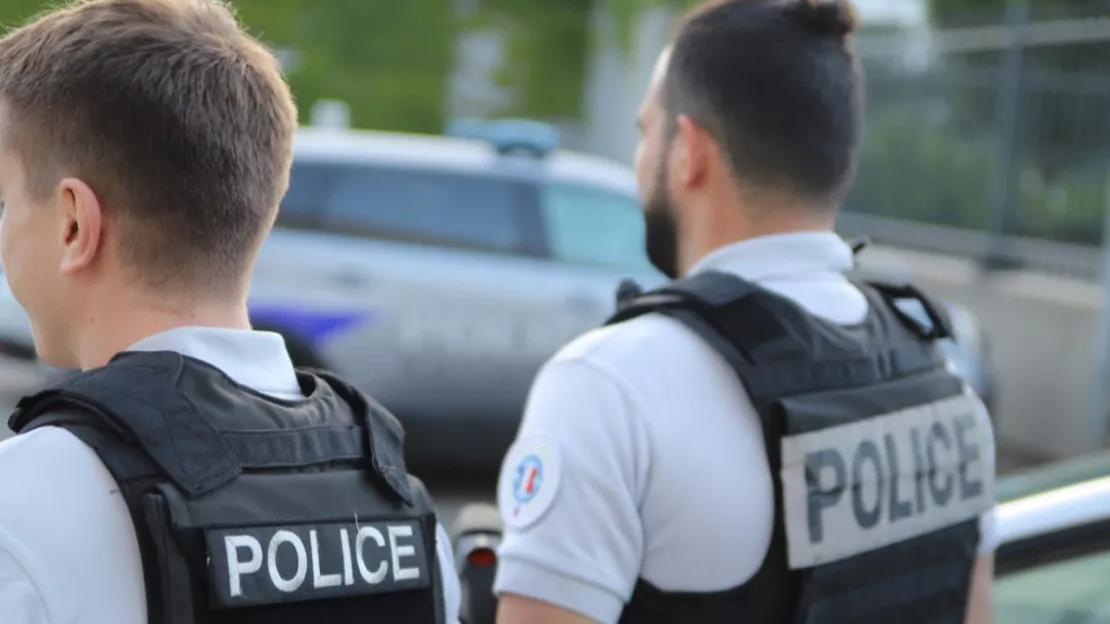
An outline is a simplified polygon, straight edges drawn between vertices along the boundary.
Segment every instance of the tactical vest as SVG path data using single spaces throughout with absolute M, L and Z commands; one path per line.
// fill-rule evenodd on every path
M 445 621 L 436 545 L 436 517 L 423 484 L 406 474 L 402 453 L 403 432 L 396 419 L 349 385 L 325 373 L 297 372 L 305 400 L 287 402 L 265 397 L 239 385 L 211 366 L 176 353 L 122 353 L 103 368 L 80 374 L 21 401 L 9 424 L 16 433 L 44 426 L 62 426 L 94 449 L 118 483 L 134 523 L 143 564 L 150 624 L 273 624 L 385 622 L 439 624 Z
M 994 505 L 993 470 L 985 463 L 992 440 L 981 402 L 950 372 L 936 340 L 952 336 L 946 314 L 913 287 L 887 284 L 858 284 L 871 303 L 865 323 L 848 329 L 815 317 L 791 301 L 731 275 L 705 272 L 624 302 L 609 324 L 654 311 L 683 323 L 719 352 L 734 370 L 760 416 L 775 493 L 775 523 L 770 547 L 758 572 L 742 586 L 715 593 L 667 593 L 641 579 L 623 613 L 621 623 L 888 624 L 963 623 L 968 600 L 970 577 L 980 539 L 978 517 Z M 928 323 L 904 309 L 906 302 L 922 305 Z

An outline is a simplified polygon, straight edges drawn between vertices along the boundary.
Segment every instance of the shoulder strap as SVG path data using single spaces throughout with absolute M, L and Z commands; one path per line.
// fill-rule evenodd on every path
M 185 365 L 184 356 L 167 352 L 143 355 L 142 364 L 119 363 L 84 373 L 21 400 L 9 423 L 14 432 L 23 432 L 45 415 L 57 412 L 66 416 L 49 416 L 55 425 L 67 421 L 74 412 L 83 414 L 80 426 L 108 431 L 125 444 L 138 447 L 163 476 L 188 496 L 198 496 L 217 489 L 240 475 L 246 469 L 290 468 L 339 461 L 358 461 L 367 459 L 391 491 L 408 504 L 412 499 L 403 461 L 403 432 L 394 418 L 363 395 L 331 376 L 323 377 L 363 421 L 354 425 L 324 425 L 288 430 L 245 431 L 221 431 L 176 387 Z
M 110 430 L 125 442 L 139 447 L 173 484 L 191 497 L 214 490 L 235 478 L 243 471 L 238 458 L 210 421 L 176 391 L 174 382 L 182 372 L 183 362 L 178 358 L 158 358 L 158 365 L 111 365 L 77 375 L 56 386 L 20 400 L 10 422 L 13 431 L 21 432 L 41 415 L 53 412 L 68 414 L 74 411 L 97 416 L 97 426 Z
M 693 275 L 669 283 L 646 293 L 640 291 L 634 283 L 627 281 L 621 283 L 617 295 L 618 310 L 606 321 L 606 325 L 618 323 L 651 312 L 659 311 L 660 307 L 686 307 L 692 303 L 711 308 L 725 305 L 742 299 L 756 291 L 758 287 L 738 277 L 720 272 L 711 271 Z
M 683 323 L 716 348 L 732 364 L 741 364 L 746 368 L 768 362 L 805 354 L 805 345 L 794 334 L 793 324 L 786 321 L 801 314 L 792 303 L 775 296 L 768 296 L 765 290 L 742 278 L 722 272 L 709 271 L 684 278 L 625 302 L 605 324 L 617 323 L 651 312 L 665 314 Z
M 954 337 L 951 320 L 944 307 L 915 286 L 905 282 L 895 282 L 875 280 L 869 280 L 862 282 L 853 282 L 862 291 L 868 295 L 874 307 L 890 312 L 908 329 L 921 338 L 930 341 Z M 914 316 L 898 305 L 898 301 L 911 301 L 921 305 L 927 321 Z
M 893 375 L 904 375 L 937 367 L 942 361 L 931 346 L 932 336 L 920 335 L 920 341 L 907 341 L 884 331 L 876 347 L 856 354 L 846 353 L 834 359 L 824 359 L 812 351 L 820 343 L 820 332 L 843 331 L 829 323 L 814 319 L 796 304 L 736 276 L 717 272 L 708 272 L 689 277 L 623 302 L 607 324 L 617 323 L 651 312 L 663 314 L 684 324 L 715 349 L 736 372 L 753 401 L 855 385 L 876 383 Z M 871 303 L 876 313 L 883 314 L 891 306 L 884 299 Z M 917 293 L 915 288 L 887 288 L 888 297 L 903 293 Z M 903 312 L 892 313 L 905 323 L 903 316 L 913 319 Z M 935 312 L 935 306 L 925 301 L 924 305 Z
M 137 530 L 147 522 L 143 515 L 142 496 L 151 488 L 164 480 L 161 469 L 146 454 L 129 442 L 111 427 L 105 427 L 103 417 L 72 406 L 43 414 L 26 423 L 20 432 L 28 432 L 42 427 L 55 426 L 64 429 L 92 448 L 114 479 L 125 502 L 134 527 L 142 565 L 149 614 L 161 613 L 162 596 L 156 548 L 149 531 Z
M 412 505 L 416 497 L 411 484 L 404 459 L 404 445 L 405 433 L 403 427 L 394 415 L 374 399 L 331 373 L 320 370 L 313 370 L 312 374 L 325 381 L 359 414 L 365 415 L 363 425 L 366 434 L 359 432 L 360 438 L 368 444 L 368 449 L 362 455 L 368 456 L 374 472 L 382 477 L 388 487 L 402 500 L 407 504 Z
M 162 473 L 160 469 L 146 454 L 139 451 L 114 429 L 104 426 L 102 417 L 75 407 L 70 406 L 46 413 L 33 419 L 19 433 L 26 433 L 43 427 L 54 426 L 63 428 L 79 439 L 96 452 L 116 481 L 121 483 L 137 481 L 142 479 L 160 477 Z

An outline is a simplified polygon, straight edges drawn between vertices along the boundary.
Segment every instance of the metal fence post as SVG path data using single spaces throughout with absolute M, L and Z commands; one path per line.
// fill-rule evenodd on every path
M 1006 227 L 1015 185 L 1014 165 L 1021 103 L 1023 59 L 1026 32 L 1030 19 L 1028 0 L 1011 0 L 1007 7 L 1007 24 L 1012 36 L 1002 59 L 1001 76 L 996 103 L 997 158 L 991 199 L 989 228 L 990 244 L 981 261 L 985 269 L 1007 268 L 1013 265 L 1006 252 Z

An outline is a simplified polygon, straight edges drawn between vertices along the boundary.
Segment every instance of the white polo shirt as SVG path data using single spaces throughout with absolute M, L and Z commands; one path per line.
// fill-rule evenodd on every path
M 115 481 L 92 449 L 61 428 L 46 427 L 0 442 L 0 620 L 5 624 L 147 624 L 147 615 L 142 566 L 132 521 Z M 271 333 L 185 326 L 150 337 L 132 347 L 132 351 L 174 351 L 202 360 L 221 370 L 238 383 L 283 400 L 303 398 L 281 336 Z M 437 554 L 443 576 L 445 600 L 451 622 L 457 622 L 461 596 L 449 538 L 441 526 L 437 532 Z M 367 613 L 367 622 L 375 621 L 374 613 Z
M 503 465 L 498 488 L 499 504 L 506 528 L 494 590 L 531 597 L 581 613 L 601 623 L 616 622 L 639 577 L 665 591 L 712 592 L 739 586 L 749 580 L 761 565 L 770 544 L 773 518 L 773 487 L 758 416 L 733 371 L 717 353 L 684 325 L 664 316 L 651 313 L 617 325 L 596 329 L 568 345 L 546 364 L 534 382 L 518 436 Z M 797 233 L 756 238 L 720 249 L 703 259 L 692 272 L 712 270 L 734 273 L 796 302 L 814 314 L 844 326 L 863 322 L 868 310 L 868 300 L 843 276 L 853 265 L 852 249 L 833 233 Z M 992 552 L 996 544 L 993 510 L 981 518 L 981 552 Z M 995 450 L 991 445 L 982 460 L 993 475 Z M 991 427 L 984 411 L 981 426 Z

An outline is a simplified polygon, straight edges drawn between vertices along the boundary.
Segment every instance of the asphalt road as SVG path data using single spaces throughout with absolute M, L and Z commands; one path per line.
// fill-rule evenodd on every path
M 447 475 L 421 475 L 431 492 L 436 502 L 441 522 L 446 526 L 451 526 L 459 509 L 467 503 L 477 501 L 494 502 L 494 474 L 483 478 L 469 477 L 462 479 Z M 34 366 L 0 357 L 0 414 L 4 424 L 0 428 L 0 440 L 7 438 L 12 433 L 7 429 L 6 421 L 19 397 L 34 390 L 42 381 L 41 371 Z

